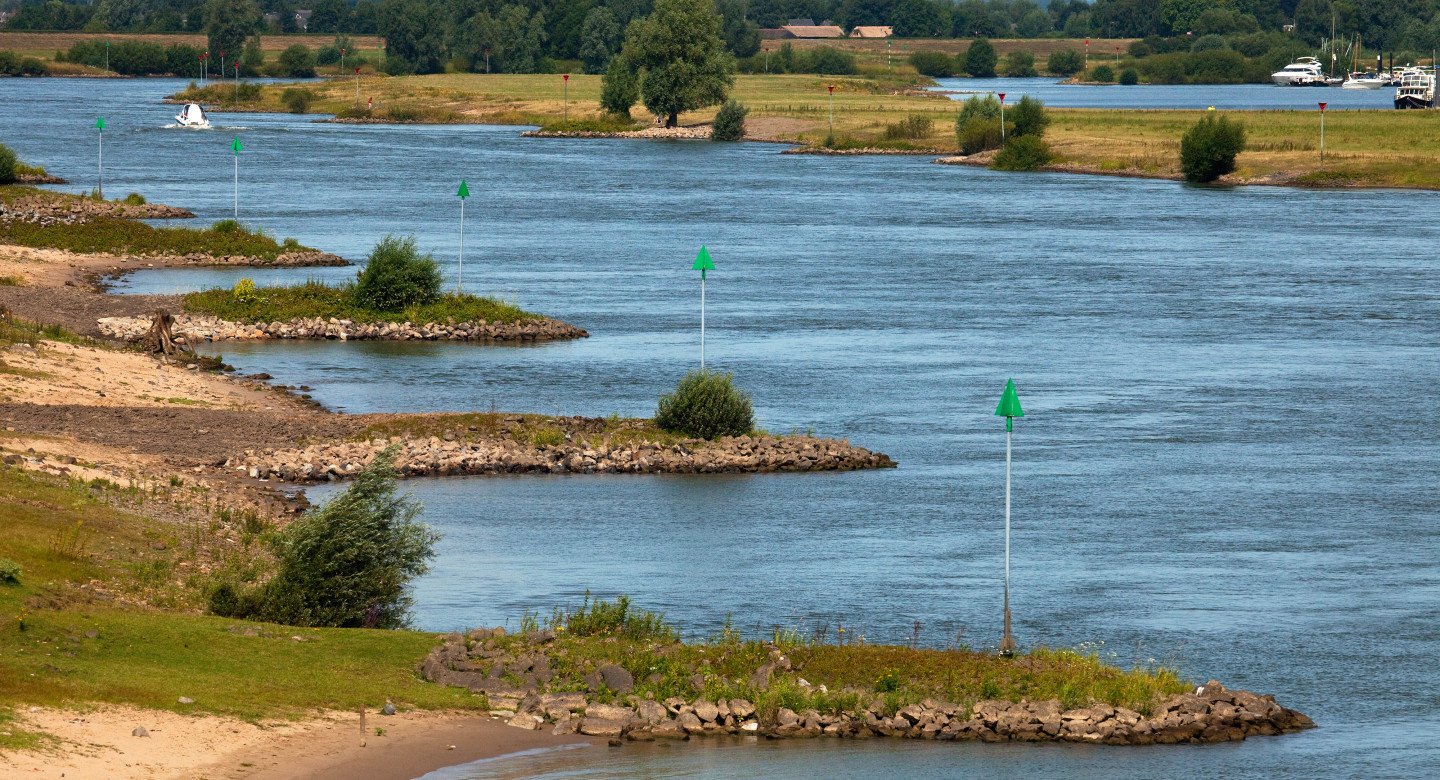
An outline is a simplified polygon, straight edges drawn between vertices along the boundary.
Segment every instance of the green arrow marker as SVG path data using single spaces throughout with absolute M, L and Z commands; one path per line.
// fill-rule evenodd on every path
M 1008 657 L 1012 655 L 1016 645 L 1011 632 L 1011 618 L 1008 602 L 1010 542 L 1010 526 L 1011 436 L 1014 418 L 1024 416 L 1012 378 L 1008 381 L 994 415 L 1006 417 L 1006 476 L 1005 499 L 1005 530 L 1006 534 L 1005 551 L 1004 629 L 1004 633 L 1000 647 L 1001 656 Z
M 704 367 L 705 323 L 705 283 L 707 270 L 714 270 L 715 268 L 707 249 L 703 244 L 692 267 L 692 270 L 701 270 L 702 276 L 700 354 L 702 371 Z
M 462 293 L 463 277 L 463 235 L 464 213 L 464 204 L 465 200 L 470 194 L 466 181 L 462 179 L 458 190 L 456 194 L 461 199 L 460 210 L 460 226 L 459 263 L 457 277 L 457 294 Z
M 1013 417 L 1023 417 L 1024 414 L 1012 379 L 1008 381 L 994 415 L 1007 417 L 1007 432 L 1012 430 Z
M 233 140 L 231 148 L 234 153 L 238 156 L 238 152 L 243 150 L 243 146 L 239 140 L 237 135 Z
M 98 131 L 97 166 L 97 192 L 103 199 L 103 131 L 106 127 L 103 116 L 99 116 L 95 125 Z

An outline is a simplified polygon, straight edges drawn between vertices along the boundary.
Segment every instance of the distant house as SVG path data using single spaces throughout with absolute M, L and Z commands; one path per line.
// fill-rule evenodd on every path
M 850 37 L 855 38 L 887 38 L 892 36 L 893 32 L 893 28 L 889 26 L 857 26 L 850 32 Z
M 300 9 L 295 13 L 297 27 L 298 27 L 302 30 L 308 30 L 308 22 L 311 17 L 313 12 L 307 9 Z
M 787 26 L 815 26 L 815 22 L 811 19 L 805 18 L 807 19 L 790 19 L 787 24 Z
M 785 25 L 780 30 L 783 34 L 774 37 L 785 38 L 812 39 L 841 38 L 845 37 L 845 33 L 840 27 L 833 25 L 820 25 L 811 24 L 807 25 Z

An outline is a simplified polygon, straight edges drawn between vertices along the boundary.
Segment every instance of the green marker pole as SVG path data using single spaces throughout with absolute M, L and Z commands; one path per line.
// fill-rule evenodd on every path
M 462 292 L 463 282 L 463 234 L 464 204 L 465 200 L 470 195 L 466 181 L 463 178 L 456 195 L 461 199 L 460 208 L 460 226 L 459 249 L 459 268 L 457 276 L 457 294 Z
M 1004 658 L 1013 655 L 1016 645 L 1011 632 L 1011 617 L 1008 601 L 1008 594 L 1010 574 L 1010 534 L 1011 480 L 1011 438 L 1014 418 L 1024 416 L 1012 378 L 1008 381 L 994 415 L 1006 417 L 1006 472 L 1005 495 L 1005 576 L 1004 599 L 1004 632 L 1000 647 L 1000 653 Z
M 714 265 L 706 247 L 702 245 L 691 270 L 700 270 L 702 275 L 701 296 L 701 315 L 700 348 L 701 368 L 704 369 L 705 319 L 705 283 L 707 270 L 714 270 Z
M 103 200 L 103 131 L 106 127 L 102 116 L 97 118 L 96 126 L 98 133 L 97 180 L 97 191 Z
M 234 218 L 238 223 L 238 154 L 244 148 L 236 135 L 231 146 L 234 156 L 235 161 L 234 166 Z

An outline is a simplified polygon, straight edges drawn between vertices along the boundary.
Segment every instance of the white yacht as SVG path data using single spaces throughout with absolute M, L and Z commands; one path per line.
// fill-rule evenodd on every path
M 200 105 L 193 103 L 189 103 L 175 118 L 181 127 L 202 128 L 206 128 L 210 127 L 209 121 Z
M 1419 68 L 1407 68 L 1401 74 L 1394 100 L 1395 109 L 1407 109 L 1430 108 L 1435 105 L 1435 75 L 1433 71 Z
M 1341 86 L 1345 89 L 1378 89 L 1386 85 L 1387 79 L 1376 72 L 1355 72 L 1349 74 Z
M 1295 62 L 1272 74 L 1272 80 L 1275 84 L 1283 86 L 1304 85 L 1327 82 L 1319 60 L 1313 57 L 1301 57 Z

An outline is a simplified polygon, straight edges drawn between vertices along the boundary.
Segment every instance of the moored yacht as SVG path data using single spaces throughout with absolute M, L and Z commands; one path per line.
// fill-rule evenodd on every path
M 1343 89 L 1378 89 L 1386 85 L 1386 78 L 1374 72 L 1356 73 L 1350 73 L 1342 85 Z
M 1434 106 L 1435 73 L 1419 68 L 1407 68 L 1401 75 L 1394 99 L 1395 109 L 1407 109 L 1430 108 Z
M 1272 74 L 1272 80 L 1275 84 L 1283 86 L 1302 85 L 1308 85 L 1318 83 L 1327 83 L 1319 60 L 1313 57 L 1301 57 L 1295 62 Z

